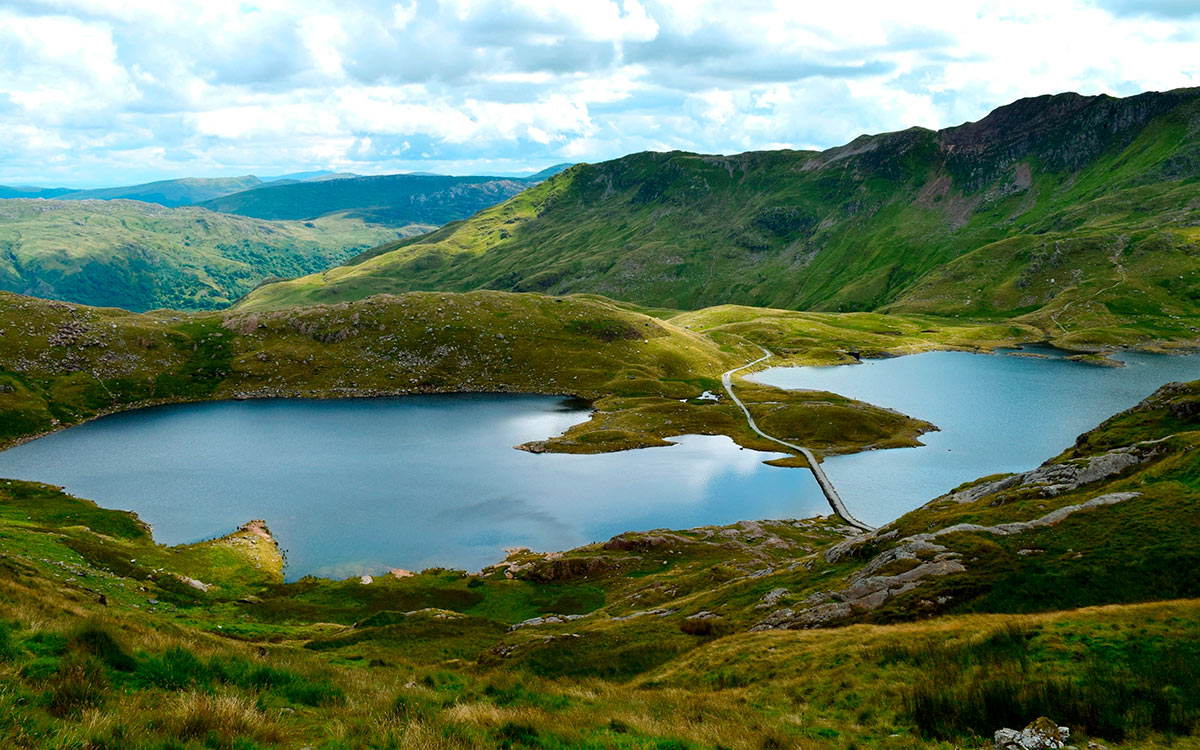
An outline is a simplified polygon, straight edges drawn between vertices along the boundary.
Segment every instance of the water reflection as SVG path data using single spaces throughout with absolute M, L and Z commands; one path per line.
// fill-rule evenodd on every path
M 223 534 L 250 518 L 263 517 L 288 551 L 290 579 L 309 574 L 339 577 L 400 567 L 414 569 L 440 565 L 474 569 L 498 560 L 510 545 L 551 551 L 606 539 L 622 531 L 828 514 L 828 508 L 808 472 L 763 466 L 761 462 L 777 455 L 742 450 L 725 437 L 684 436 L 676 446 L 597 456 L 534 455 L 512 449 L 512 445 L 557 434 L 588 415 L 556 398 L 507 395 L 463 395 L 339 401 L 253 401 L 171 406 L 110 416 L 0 453 L 0 476 L 51 482 L 108 507 L 134 510 L 154 526 L 156 539 L 170 545 Z

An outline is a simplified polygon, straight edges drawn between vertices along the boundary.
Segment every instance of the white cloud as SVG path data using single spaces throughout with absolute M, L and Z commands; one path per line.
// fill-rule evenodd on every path
M 521 171 L 567 160 L 599 160 L 642 149 L 677 148 L 725 153 L 773 146 L 829 147 L 867 132 L 958 124 L 1022 96 L 1073 90 L 1117 95 L 1200 84 L 1200 15 L 1187 0 L 1047 0 L 813 3 L 772 0 L 379 0 L 343 4 L 334 0 L 125 0 L 9 0 L 0 11 L 0 125 L 8 135 L 0 150 L 0 182 L 111 183 L 189 174 L 272 173 L 320 166 L 371 173 L 416 169 L 451 172 Z

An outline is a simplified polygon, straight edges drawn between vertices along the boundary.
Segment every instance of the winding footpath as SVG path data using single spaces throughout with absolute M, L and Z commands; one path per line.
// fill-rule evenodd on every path
M 766 348 L 759 346 L 765 356 L 746 364 L 722 373 L 722 382 L 725 390 L 733 401 L 743 412 L 751 429 L 763 438 L 782 445 L 804 456 L 817 482 L 833 510 L 846 523 L 864 531 L 873 531 L 875 527 L 865 524 L 851 515 L 814 455 L 808 448 L 787 442 L 766 433 L 757 425 L 745 404 L 735 395 L 732 385 L 732 376 L 739 371 L 752 367 L 770 358 L 772 355 Z

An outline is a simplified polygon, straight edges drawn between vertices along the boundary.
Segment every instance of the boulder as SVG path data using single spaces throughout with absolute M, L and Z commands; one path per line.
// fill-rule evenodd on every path
M 997 750 L 1058 750 L 1065 747 L 1070 734 L 1069 728 L 1058 725 L 1050 719 L 1044 716 L 1036 719 L 1020 731 L 1005 728 L 995 731 L 994 743 Z

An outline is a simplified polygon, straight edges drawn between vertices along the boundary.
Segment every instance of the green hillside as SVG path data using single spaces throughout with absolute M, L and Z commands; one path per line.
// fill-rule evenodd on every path
M 1200 220 L 1200 90 L 1190 89 L 1118 99 L 1067 94 L 1021 100 L 972 123 L 936 132 L 918 129 L 869 137 L 821 153 L 780 151 L 714 157 L 683 153 L 642 153 L 595 165 L 578 165 L 500 205 L 423 237 L 381 246 L 334 270 L 260 288 L 242 304 L 248 308 L 355 299 L 376 293 L 411 290 L 487 288 L 554 293 L 593 292 L 642 304 L 688 309 L 726 303 L 818 310 L 897 310 L 1000 317 L 1023 315 L 1057 333 L 1076 332 L 1075 343 L 1110 341 L 1113 329 L 1127 328 L 1134 310 L 1152 314 L 1137 324 L 1160 325 L 1167 336 L 1192 336 L 1168 315 L 1194 316 L 1200 293 L 1194 225 Z M 1111 285 L 1123 276 L 1139 278 L 1138 284 Z
M 465 218 L 508 199 L 537 182 L 535 178 L 517 179 L 489 177 L 455 177 L 438 175 L 396 174 L 318 180 L 276 185 L 267 185 L 202 202 L 200 206 L 216 211 L 264 219 L 306 220 L 336 214 L 388 226 L 404 226 L 413 224 L 440 225 Z
M 327 218 L 309 222 L 272 222 L 220 214 L 197 208 L 165 208 L 154 204 L 121 200 L 77 202 L 12 199 L 0 201 L 0 289 L 55 299 L 138 310 L 168 307 L 179 309 L 208 309 L 226 306 L 269 277 L 288 277 L 329 267 L 365 248 L 398 234 L 396 230 L 367 225 L 355 219 Z
M 213 198 L 257 187 L 263 184 L 260 179 L 252 175 L 230 178 L 187 178 L 157 181 L 138 185 L 71 191 L 55 196 L 46 195 L 40 197 L 55 197 L 60 200 L 112 200 L 121 199 L 142 201 L 169 207 L 188 205 Z

